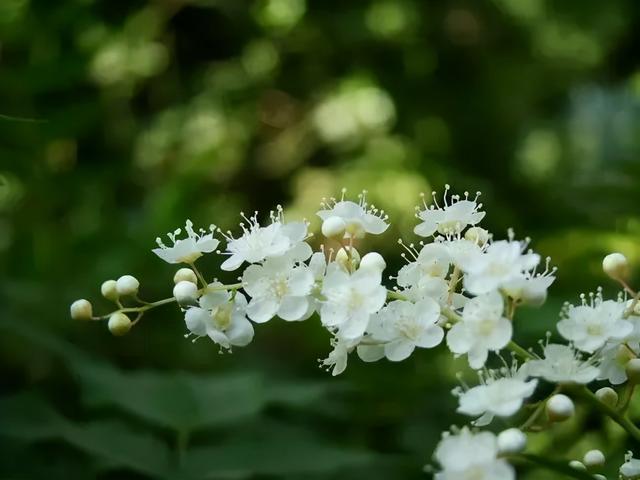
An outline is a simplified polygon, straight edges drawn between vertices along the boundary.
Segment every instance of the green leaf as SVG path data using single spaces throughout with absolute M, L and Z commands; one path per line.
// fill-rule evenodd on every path
M 32 394 L 19 394 L 13 396 L 0 398 L 0 410 L 2 414 L 2 421 L 0 425 L 0 434 L 30 443 L 49 439 L 62 440 L 102 462 L 107 469 L 118 468 L 127 468 L 138 472 L 156 476 L 164 474 L 168 471 L 169 452 L 166 445 L 151 435 L 136 431 L 121 422 L 108 420 L 85 423 L 74 423 L 64 418 L 40 398 Z
M 177 431 L 194 431 L 231 424 L 240 420 L 258 415 L 269 404 L 276 403 L 295 406 L 311 405 L 329 392 L 329 384 L 312 382 L 297 384 L 289 382 L 267 382 L 257 373 L 234 373 L 212 376 L 201 376 L 182 373 L 161 373 L 145 371 L 123 373 L 109 366 L 91 362 L 86 362 L 70 366 L 75 370 L 82 385 L 84 399 L 90 406 L 101 407 L 114 406 L 152 423 Z
M 186 453 L 182 476 L 198 478 L 245 478 L 257 475 L 266 475 L 281 476 L 287 474 L 308 474 L 332 473 L 348 468 L 373 464 L 376 460 L 372 454 L 366 452 L 328 443 L 310 434 L 307 430 L 277 423 L 266 423 L 255 429 L 245 430 L 221 444 L 194 448 Z

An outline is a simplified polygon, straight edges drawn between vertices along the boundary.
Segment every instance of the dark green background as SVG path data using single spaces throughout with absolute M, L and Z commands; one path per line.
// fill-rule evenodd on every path
M 635 0 L 584 1 L 504 0 L 483 1 L 187 0 L 126 1 L 70 0 L 0 0 L 0 375 L 0 472 L 2 478 L 371 478 L 421 478 L 441 431 L 466 419 L 454 414 L 455 371 L 467 369 L 463 360 L 453 362 L 445 348 L 418 352 L 404 363 L 365 365 L 353 358 L 345 374 L 335 380 L 316 366 L 329 351 L 328 338 L 315 317 L 302 325 L 276 320 L 258 327 L 254 344 L 225 356 L 209 341 L 188 342 L 180 314 L 173 306 L 151 312 L 126 338 L 113 338 L 102 324 L 69 321 L 68 306 L 75 298 L 88 297 L 102 314 L 110 307 L 99 299 L 99 283 L 129 272 L 141 279 L 144 299 L 168 297 L 174 269 L 151 254 L 155 238 L 191 219 L 198 224 L 237 228 L 240 210 L 265 212 L 282 202 L 292 218 L 313 218 L 321 196 L 369 189 L 371 201 L 388 211 L 394 228 L 361 246 L 385 253 L 392 271 L 400 266 L 396 237 L 412 238 L 413 208 L 420 194 L 450 183 L 459 192 L 482 190 L 487 225 L 499 238 L 511 227 L 560 268 L 547 307 L 519 312 L 517 337 L 530 346 L 555 323 L 561 303 L 602 284 L 611 293 L 615 287 L 600 273 L 600 259 L 611 250 L 623 251 L 637 268 L 640 258 L 640 37 L 640 7 Z M 579 458 L 590 447 L 603 447 L 615 472 L 627 447 L 619 431 L 581 408 L 576 421 L 532 438 L 532 449 L 550 457 Z M 213 278 L 221 260 L 215 254 L 202 260 L 202 269 Z M 524 469 L 528 479 L 551 478 L 548 474 Z M 584 432 L 577 444 L 571 435 Z

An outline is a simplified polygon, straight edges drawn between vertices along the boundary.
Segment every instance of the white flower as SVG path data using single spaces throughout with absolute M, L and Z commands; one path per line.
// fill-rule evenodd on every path
M 362 336 L 368 326 L 371 315 L 379 311 L 385 303 L 387 292 L 385 287 L 381 285 L 381 273 L 370 269 L 366 270 L 358 270 L 352 274 L 347 273 L 336 264 L 330 264 L 327 269 L 327 273 L 324 280 L 321 294 L 324 298 L 320 310 L 322 324 L 328 327 L 337 329 L 341 338 L 348 339 L 354 339 Z
M 534 266 L 532 270 L 524 271 L 522 277 L 513 279 L 502 286 L 502 290 L 513 299 L 519 301 L 536 306 L 542 305 L 546 299 L 548 289 L 555 280 L 556 267 L 550 268 L 550 258 L 547 256 L 545 270 L 540 273 L 536 272 L 538 266 Z
M 238 291 L 231 301 L 231 293 L 225 290 L 211 290 L 203 294 L 200 298 L 198 307 L 187 308 L 185 315 L 186 326 L 192 334 L 199 337 L 208 336 L 223 348 L 229 349 L 233 346 L 245 346 L 253 340 L 254 330 L 251 323 L 246 317 L 246 311 L 247 303 L 245 297 Z M 219 289 L 222 285 L 218 283 L 213 283 L 208 286 L 213 289 Z
M 444 435 L 435 452 L 435 457 L 441 466 L 443 471 L 435 474 L 434 480 L 515 480 L 515 470 L 503 459 L 498 458 L 498 448 L 496 436 L 490 432 L 473 433 L 465 426 L 457 433 Z
M 257 263 L 269 258 L 287 255 L 294 261 L 303 261 L 309 258 L 312 253 L 311 247 L 304 241 L 307 236 L 307 224 L 303 222 L 294 222 L 284 223 L 284 217 L 282 208 L 278 207 L 277 211 L 270 214 L 271 223 L 264 227 L 260 226 L 257 217 L 257 211 L 250 219 L 242 214 L 247 223 L 240 223 L 244 235 L 235 239 L 229 231 L 224 235 L 227 241 L 227 250 L 225 254 L 230 256 L 221 264 L 221 269 L 228 271 L 236 270 L 244 262 Z
M 385 307 L 372 318 L 371 324 L 368 330 L 373 340 L 384 343 L 381 354 L 392 361 L 401 361 L 409 357 L 416 347 L 427 348 L 432 348 L 440 344 L 444 336 L 444 331 L 437 323 L 440 316 L 440 308 L 437 302 L 430 298 L 426 298 L 416 303 L 405 301 L 393 301 Z M 372 352 L 370 347 L 361 344 L 358 348 L 358 352 L 365 361 L 370 361 Z
M 587 304 L 583 297 L 583 304 L 578 306 L 569 305 L 563 312 L 564 317 L 557 325 L 559 333 L 566 339 L 570 341 L 580 350 L 591 353 L 604 346 L 608 340 L 620 340 L 628 336 L 633 330 L 633 324 L 624 318 L 625 303 L 611 300 L 603 300 L 600 293 L 592 299 L 591 304 Z
M 406 247 L 407 250 L 415 259 L 401 268 L 398 274 L 397 281 L 398 285 L 408 287 L 420 284 L 421 280 L 433 278 L 444 278 L 448 273 L 451 260 L 448 250 L 443 244 L 437 243 L 430 243 L 425 245 L 418 253 L 412 244 Z M 405 259 L 407 254 L 402 254 Z
M 209 233 L 202 229 L 197 234 L 193 228 L 193 224 L 190 220 L 186 220 L 185 230 L 187 234 L 187 238 L 177 239 L 175 238 L 182 233 L 180 228 L 167 235 L 174 245 L 166 246 L 159 237 L 155 240 L 159 247 L 151 251 L 165 261 L 172 264 L 181 263 L 186 263 L 191 264 L 205 253 L 213 252 L 217 247 L 220 241 L 212 237 L 216 227 L 211 224 Z
M 479 295 L 502 288 L 509 288 L 512 283 L 527 278 L 526 272 L 533 270 L 540 263 L 540 256 L 534 253 L 522 253 L 527 244 L 516 241 L 508 241 L 504 240 L 491 243 L 484 252 L 471 256 L 463 267 L 465 273 L 464 284 L 466 290 L 475 295 Z
M 624 480 L 635 480 L 640 479 L 640 460 L 633 458 L 633 453 L 629 450 L 625 455 L 625 463 L 620 467 L 619 472 Z
M 482 205 L 477 203 L 479 192 L 476 196 L 474 200 L 469 200 L 467 192 L 462 200 L 459 195 L 452 195 L 449 202 L 447 195 L 450 187 L 446 184 L 442 207 L 438 205 L 434 191 L 433 195 L 434 205 L 428 206 L 424 202 L 424 209 L 419 211 L 416 215 L 423 222 L 414 227 L 414 233 L 423 237 L 427 237 L 432 235 L 437 232 L 443 235 L 459 235 L 468 225 L 475 225 L 480 222 L 486 213 L 479 211 Z
M 458 389 L 453 392 L 459 397 L 458 412 L 475 417 L 479 417 L 473 425 L 481 426 L 489 424 L 495 416 L 504 417 L 512 416 L 520 410 L 525 399 L 532 395 L 537 385 L 537 380 L 526 380 L 526 369 L 517 370 L 515 366 L 509 370 L 505 369 L 488 371 L 480 376 L 481 384 L 464 391 Z
M 597 380 L 608 380 L 611 384 L 616 385 L 623 383 L 627 380 L 626 365 L 629 360 L 640 356 L 640 317 L 631 314 L 626 320 L 633 325 L 633 329 L 625 338 L 609 340 L 596 354 L 599 360 L 600 374 Z M 630 307 L 633 301 L 629 300 L 626 304 L 626 308 Z
M 366 202 L 366 192 L 360 194 L 358 203 L 344 200 L 344 196 L 345 190 L 343 190 L 343 197 L 339 202 L 332 198 L 327 202 L 321 203 L 322 209 L 316 213 L 324 222 L 331 218 L 340 218 L 344 223 L 344 238 L 362 238 L 366 233 L 375 234 L 380 234 L 387 230 L 389 224 L 385 222 L 388 218 L 385 214 Z
M 254 322 L 263 323 L 277 315 L 284 320 L 291 321 L 301 320 L 305 318 L 309 310 L 309 296 L 314 284 L 314 278 L 310 269 L 304 265 L 295 264 L 287 257 L 272 257 L 265 260 L 263 265 L 251 265 L 245 270 L 242 278 L 243 288 L 251 298 L 247 310 L 249 316 Z
M 466 303 L 462 313 L 462 321 L 454 324 L 447 336 L 447 344 L 452 352 L 456 354 L 467 354 L 470 366 L 475 369 L 479 369 L 485 364 L 489 351 L 498 351 L 506 346 L 512 338 L 512 325 L 510 321 L 502 316 L 504 306 L 502 297 L 496 291 L 473 298 Z
M 599 374 L 599 369 L 591 363 L 593 361 L 583 361 L 579 353 L 571 346 L 559 344 L 549 344 L 544 347 L 544 358 L 531 360 L 526 363 L 527 373 L 531 376 L 544 378 L 546 380 L 553 383 L 566 383 L 587 384 L 594 380 Z
M 328 370 L 332 370 L 332 375 L 336 376 L 342 373 L 346 368 L 349 354 L 356 346 L 360 340 L 360 338 L 351 340 L 347 340 L 335 337 L 331 341 L 332 349 L 327 358 L 320 361 L 320 365 Z

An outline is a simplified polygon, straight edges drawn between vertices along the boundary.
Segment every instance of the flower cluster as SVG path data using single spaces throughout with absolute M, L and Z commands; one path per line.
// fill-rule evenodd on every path
M 432 349 L 444 343 L 454 357 L 461 357 L 478 374 L 478 385 L 463 384 L 453 389 L 459 405 L 457 411 L 470 419 L 471 427 L 455 428 L 444 435 L 434 455 L 440 469 L 436 479 L 515 479 L 515 469 L 508 461 L 526 448 L 526 432 L 549 429 L 573 415 L 577 396 L 591 402 L 640 441 L 640 431 L 624 417 L 631 394 L 619 397 L 614 387 L 627 381 L 629 393 L 640 380 L 640 295 L 626 283 L 629 273 L 628 261 L 620 254 L 609 255 L 603 262 L 604 271 L 625 289 L 616 299 L 605 299 L 601 290 L 581 297 L 578 305 L 565 304 L 556 330 L 568 343 L 541 342 L 541 354 L 522 348 L 512 340 L 518 307 L 542 305 L 555 278 L 555 268 L 529 248 L 530 239 L 517 240 L 512 230 L 500 241 L 479 225 L 485 215 L 477 195 L 452 195 L 447 185 L 441 201 L 434 194 L 432 203 L 417 208 L 416 242 L 399 241 L 405 265 L 389 277 L 386 260 L 377 252 L 360 253 L 358 249 L 367 235 L 381 235 L 389 226 L 387 214 L 367 202 L 366 191 L 355 202 L 344 198 L 323 200 L 317 215 L 322 222 L 321 231 L 325 239 L 317 252 L 312 249 L 308 221 L 286 221 L 282 206 L 271 212 L 266 223 L 261 223 L 257 212 L 250 216 L 242 215 L 239 235 L 213 227 L 196 231 L 191 222 L 169 234 L 170 246 L 158 239 L 154 254 L 170 264 L 185 264 L 175 274 L 172 298 L 147 303 L 138 297 L 140 282 L 129 274 L 102 284 L 102 295 L 118 306 L 111 314 L 96 317 L 88 300 L 77 300 L 71 307 L 72 318 L 108 320 L 109 330 L 118 335 L 126 333 L 150 309 L 176 301 L 182 312 L 188 337 L 209 337 L 222 351 L 246 346 L 253 341 L 256 326 L 277 318 L 289 322 L 316 318 L 329 335 L 331 350 L 320 364 L 335 375 L 342 373 L 353 355 L 365 362 L 403 361 L 420 349 Z M 215 279 L 207 280 L 194 264 L 202 255 L 214 253 L 223 257 L 220 270 L 238 273 L 238 283 L 224 284 Z M 490 424 L 495 417 L 522 419 L 521 427 L 508 429 L 497 435 L 476 429 Z M 638 462 L 629 456 L 619 472 L 625 478 L 640 478 Z M 592 451 L 576 466 L 591 471 L 605 461 Z M 539 385 L 545 382 L 556 386 L 544 399 L 535 395 Z M 611 384 L 593 393 L 585 386 L 596 380 L 605 380 Z M 505 360 L 504 351 L 511 351 L 511 360 Z

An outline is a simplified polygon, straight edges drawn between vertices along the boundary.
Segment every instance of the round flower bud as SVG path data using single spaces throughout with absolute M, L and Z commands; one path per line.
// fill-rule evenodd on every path
M 577 460 L 573 460 L 569 462 L 569 466 L 574 469 L 577 470 L 582 470 L 586 471 L 586 466 L 581 462 Z
M 179 282 L 184 281 L 190 282 L 197 285 L 197 277 L 195 273 L 192 269 L 188 268 L 180 268 L 175 274 L 173 280 L 175 285 L 179 283 Z
M 91 320 L 93 315 L 92 304 L 88 300 L 84 299 L 80 299 L 73 302 L 70 307 L 70 315 L 73 320 Z
M 117 282 L 114 280 L 108 280 L 103 282 L 101 286 L 101 292 L 102 296 L 108 300 L 115 302 L 119 299 L 119 294 L 117 288 Z
M 386 267 L 386 263 L 383 257 L 379 253 L 375 252 L 371 252 L 366 254 L 361 259 L 359 268 L 362 269 L 374 271 L 381 273 Z
M 548 417 L 551 422 L 562 422 L 572 417 L 575 412 L 575 407 L 573 401 L 567 396 L 563 394 L 555 394 L 546 402 L 546 410 Z
M 470 227 L 465 234 L 465 239 L 475 243 L 480 246 L 486 244 L 489 239 L 490 235 L 488 231 L 480 227 Z
M 121 336 L 126 334 L 131 329 L 132 323 L 128 316 L 121 312 L 116 312 L 109 317 L 108 324 L 108 328 L 111 333 L 116 336 Z
M 629 265 L 625 256 L 620 253 L 612 253 L 604 257 L 602 264 L 604 272 L 610 277 L 615 280 L 624 280 L 628 278 L 629 274 Z
M 625 345 L 619 345 L 616 351 L 615 359 L 619 366 L 626 366 L 629 361 L 636 358 L 633 352 L 630 348 Z
M 636 384 L 640 383 L 640 358 L 633 358 L 627 363 L 625 369 L 629 382 Z
M 522 452 L 526 448 L 527 439 L 526 435 L 520 430 L 517 428 L 510 428 L 503 431 L 497 436 L 497 443 L 499 454 L 514 454 Z
M 341 238 L 344 236 L 346 228 L 346 224 L 342 218 L 338 217 L 330 217 L 323 221 L 321 229 L 323 235 L 328 238 Z
M 133 296 L 137 294 L 140 285 L 138 280 L 134 277 L 130 275 L 125 275 L 120 277 L 117 281 L 116 285 L 117 291 L 120 296 Z
M 613 408 L 617 405 L 618 401 L 618 395 L 616 391 L 610 387 L 604 387 L 599 389 L 595 392 L 595 396 L 603 403 Z
M 604 465 L 606 461 L 604 454 L 599 450 L 595 449 L 589 451 L 584 455 L 583 460 L 584 465 L 588 468 L 600 467 Z
M 351 254 L 351 258 L 349 258 L 349 255 L 345 249 L 346 248 L 341 248 L 337 253 L 335 258 L 335 262 L 341 266 L 345 270 L 349 271 L 353 268 L 355 268 L 359 265 L 360 261 L 360 254 L 356 249 L 352 247 L 348 247 Z M 348 264 L 351 262 L 351 265 Z
M 608 480 L 606 479 L 608 478 L 601 474 L 594 474 L 593 476 L 594 480 Z
M 191 305 L 195 303 L 197 299 L 197 294 L 198 290 L 196 284 L 192 282 L 188 281 L 179 281 L 175 286 L 173 290 L 173 294 L 177 301 L 181 305 Z

